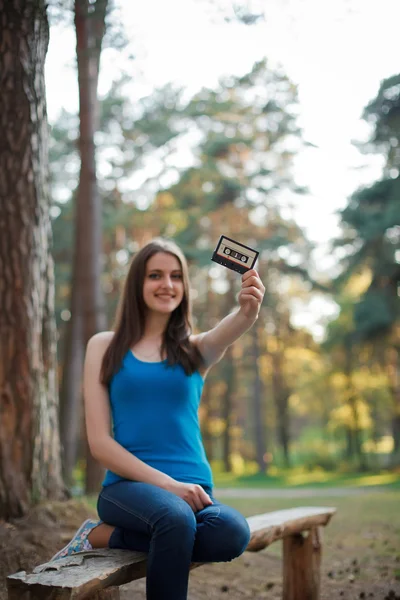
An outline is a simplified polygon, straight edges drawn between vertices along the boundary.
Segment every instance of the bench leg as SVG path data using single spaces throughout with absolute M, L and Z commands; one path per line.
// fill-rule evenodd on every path
M 319 528 L 310 529 L 310 531 L 306 537 L 301 534 L 294 534 L 283 539 L 283 600 L 319 600 L 320 588 L 320 577 L 321 545 Z

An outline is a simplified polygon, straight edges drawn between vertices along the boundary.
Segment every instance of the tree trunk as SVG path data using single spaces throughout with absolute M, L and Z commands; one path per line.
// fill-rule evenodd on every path
M 223 459 L 224 469 L 227 473 L 232 471 L 231 450 L 231 431 L 233 407 L 233 397 L 235 386 L 235 374 L 233 360 L 232 345 L 227 350 L 224 357 L 225 364 L 224 367 L 224 375 L 226 383 L 226 389 L 222 401 L 222 417 L 225 424 L 225 428 L 223 432 Z
M 395 463 L 399 461 L 400 449 L 400 415 L 397 414 L 392 417 L 392 434 L 393 438 L 392 461 Z
M 83 330 L 82 313 L 80 309 L 79 288 L 76 281 L 71 281 L 71 317 L 66 326 L 65 349 L 63 360 L 64 364 L 61 391 L 60 426 L 62 449 L 63 447 L 63 469 L 64 479 L 69 488 L 73 482 L 73 472 L 77 459 L 83 411 L 82 400 L 82 379 L 84 352 L 83 343 Z
M 345 450 L 344 454 L 345 458 L 346 459 L 350 461 L 354 458 L 355 452 L 354 433 L 352 428 L 348 426 L 344 426 L 345 440 Z
M 212 461 L 214 457 L 214 440 L 210 426 L 210 420 L 212 412 L 212 385 L 209 379 L 205 383 L 201 401 L 202 411 L 203 416 L 202 421 L 202 433 L 204 445 L 207 457 L 209 461 Z M 201 330 L 204 331 L 210 330 L 213 326 L 213 318 L 214 316 L 212 311 L 213 303 L 213 298 L 211 282 L 211 278 L 207 271 L 205 285 L 206 283 L 206 302 L 202 313 L 205 317 L 201 323 Z
M 392 427 L 393 444 L 392 457 L 392 463 L 395 464 L 399 462 L 400 458 L 400 377 L 399 354 L 398 350 L 394 347 L 387 348 L 386 368 L 389 384 L 389 388 L 393 402 Z
M 97 0 L 95 4 L 91 4 L 86 0 L 75 0 L 75 23 L 77 42 L 77 52 L 79 95 L 79 108 L 80 128 L 79 147 L 81 166 L 76 208 L 76 250 L 78 257 L 73 278 L 79 287 L 76 291 L 78 300 L 73 302 L 75 309 L 75 318 L 81 318 L 76 314 L 80 308 L 83 327 L 83 347 L 87 344 L 88 340 L 96 333 L 106 328 L 106 320 L 104 308 L 104 300 L 101 285 L 102 227 L 102 206 L 97 184 L 95 146 L 94 137 L 97 127 L 98 107 L 97 90 L 100 54 L 104 28 L 105 13 L 107 4 L 106 0 Z M 86 493 L 98 493 L 104 472 L 103 468 L 93 459 L 87 446 L 86 453 Z
M 104 35 L 107 0 L 97 0 L 95 4 L 90 5 L 86 0 L 76 0 L 75 5 L 75 20 L 77 40 L 78 75 L 80 94 L 80 144 L 81 170 L 78 194 L 75 200 L 75 220 L 76 224 L 73 267 L 71 277 L 70 320 L 67 325 L 66 342 L 64 357 L 60 420 L 64 455 L 63 468 L 67 483 L 71 486 L 73 469 L 76 463 L 81 432 L 78 424 L 83 424 L 82 373 L 85 344 L 92 335 L 105 327 L 106 319 L 104 314 L 102 292 L 100 287 L 101 219 L 101 204 L 97 189 L 94 140 L 98 117 L 97 87 L 102 40 Z M 88 477 L 93 482 L 91 491 L 97 491 L 99 482 L 103 475 L 103 470 L 85 450 L 88 470 L 93 474 Z
M 290 467 L 290 452 L 289 445 L 290 441 L 289 426 L 289 399 L 290 393 L 284 381 L 284 377 L 282 363 L 282 351 L 279 345 L 278 339 L 278 348 L 271 353 L 272 363 L 272 385 L 275 403 L 277 419 L 277 426 L 278 440 L 281 447 L 284 462 L 286 467 Z
M 48 188 L 47 121 L 45 99 L 44 66 L 49 37 L 48 24 L 44 0 L 0 0 L 0 69 L 2 80 L 0 91 L 0 231 L 0 516 L 5 519 L 23 516 L 34 502 L 50 498 L 63 498 L 64 492 L 61 471 L 56 374 L 56 337 L 54 315 L 54 295 L 53 264 L 50 252 L 51 234 Z
M 231 430 L 233 415 L 234 398 L 236 381 L 233 358 L 232 345 L 227 350 L 224 357 L 224 373 L 226 384 L 226 388 L 222 402 L 222 417 L 226 425 L 223 434 L 223 458 L 224 468 L 226 472 L 232 472 L 231 451 Z M 228 272 L 227 276 L 230 284 L 229 290 L 226 294 L 227 308 L 227 312 L 233 307 L 235 302 L 234 279 L 232 272 Z
M 365 455 L 362 448 L 362 433 L 360 427 L 360 422 L 357 404 L 357 399 L 353 383 L 353 349 L 352 344 L 349 340 L 345 346 L 345 365 L 344 370 L 346 378 L 347 396 L 347 402 L 350 407 L 353 421 L 352 426 L 352 434 L 354 451 L 357 457 L 358 467 L 361 471 L 365 471 L 367 467 Z
M 358 468 L 362 471 L 365 471 L 367 468 L 365 455 L 363 451 L 362 444 L 362 433 L 360 429 L 359 420 L 359 416 L 357 404 L 357 400 L 354 393 L 350 392 L 348 399 L 349 404 L 351 409 L 353 422 L 354 426 L 352 433 L 354 448 L 355 453 L 357 457 Z
M 252 397 L 254 421 L 255 440 L 256 452 L 256 458 L 258 466 L 260 472 L 265 474 L 267 469 L 265 436 L 266 426 L 263 408 L 263 383 L 261 379 L 259 364 L 260 353 L 259 340 L 259 329 L 256 323 L 251 330 L 254 378 L 254 385 Z

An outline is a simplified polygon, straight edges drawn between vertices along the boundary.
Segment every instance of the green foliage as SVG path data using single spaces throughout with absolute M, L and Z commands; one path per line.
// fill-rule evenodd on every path
M 400 246 L 400 177 L 397 170 L 396 176 L 387 176 L 371 185 L 355 192 L 350 198 L 347 206 L 341 213 L 344 236 L 334 244 L 346 248 L 346 254 L 343 260 L 343 271 L 337 281 L 339 287 L 357 273 L 367 270 L 371 273 L 370 282 L 360 298 L 354 300 L 354 338 L 360 340 L 366 340 L 387 335 L 394 330 L 399 317 L 398 287 L 400 283 L 400 267 L 396 254 Z M 386 171 L 392 175 L 394 166 L 399 166 L 400 128 L 400 74 L 382 82 L 376 98 L 365 108 L 364 117 L 374 123 L 374 132 L 368 148 L 372 146 L 386 154 Z
M 260 249 L 259 269 L 268 290 L 260 319 L 263 323 L 260 368 L 264 391 L 263 402 L 267 412 L 266 427 L 270 436 L 269 450 L 274 456 L 274 468 L 282 464 L 273 435 L 279 421 L 274 404 L 273 371 L 270 360 L 273 353 L 280 354 L 282 361 L 281 392 L 287 394 L 295 441 L 292 446 L 294 464 L 305 463 L 308 469 L 333 469 L 343 449 L 343 431 L 331 451 L 325 443 L 301 436 L 307 423 L 319 428 L 324 437 L 334 409 L 348 401 L 343 385 L 331 380 L 331 375 L 343 369 L 345 348 L 354 341 L 354 327 L 366 337 L 373 325 L 380 335 L 388 319 L 394 319 L 390 303 L 383 309 L 378 285 L 371 289 L 371 296 L 339 297 L 342 311 L 337 321 L 329 325 L 329 337 L 323 355 L 310 336 L 291 325 L 291 301 L 316 289 L 328 290 L 314 281 L 310 273 L 310 254 L 312 247 L 299 226 L 281 210 L 280 194 L 305 193 L 292 178 L 291 167 L 296 151 L 303 143 L 296 121 L 297 90 L 287 77 L 268 68 L 267 61 L 260 61 L 246 76 L 225 78 L 216 90 L 204 89 L 187 101 L 182 91 L 168 85 L 134 104 L 126 94 L 124 77 L 116 81 L 101 102 L 97 141 L 99 186 L 103 197 L 103 283 L 107 298 L 107 312 L 111 321 L 129 260 L 140 244 L 156 234 L 171 237 L 177 241 L 188 258 L 196 292 L 195 307 L 198 327 L 204 330 L 222 317 L 225 304 L 217 284 L 225 281 L 226 273 L 210 281 L 211 253 L 222 232 Z M 395 180 L 388 178 L 373 190 L 363 190 L 353 197 L 343 218 L 347 243 L 356 250 L 349 257 L 348 281 L 361 269 L 379 266 L 381 277 L 393 277 L 394 256 L 393 231 L 397 216 Z M 57 292 L 56 303 L 61 344 L 64 330 L 60 314 L 68 305 L 74 231 L 72 201 L 79 168 L 76 148 L 77 116 L 63 113 L 53 128 L 51 147 L 52 183 L 56 208 L 54 215 L 54 255 L 56 263 Z M 251 418 L 246 413 L 253 382 L 254 363 L 248 338 L 237 344 L 241 354 L 234 417 L 241 423 L 236 429 L 239 447 L 235 455 L 246 451 L 250 466 L 254 468 Z M 383 429 L 387 423 L 387 399 L 381 402 L 384 383 L 365 389 L 356 381 L 356 391 L 381 417 Z M 222 422 L 220 402 L 226 377 L 217 364 L 212 381 L 210 422 Z M 175 157 L 183 150 L 190 159 L 179 167 Z M 229 283 L 234 292 L 238 291 L 239 278 Z M 355 360 L 354 370 L 357 375 L 360 364 Z M 150 166 L 156 163 L 159 170 L 152 172 Z M 139 185 L 137 177 L 146 172 Z M 218 448 L 219 434 L 213 437 Z
M 347 238 L 337 241 L 336 245 L 353 243 L 353 249 L 343 261 L 344 269 L 338 280 L 339 286 L 364 269 L 371 271 L 371 283 L 354 308 L 355 337 L 361 339 L 369 339 L 378 335 L 385 335 L 393 328 L 399 317 L 399 307 L 397 289 L 400 282 L 400 266 L 396 257 L 396 252 L 399 247 L 400 235 L 397 224 L 400 223 L 400 178 L 386 179 L 378 182 L 353 194 L 348 205 L 341 214 Z
M 343 223 L 348 226 L 364 241 L 368 243 L 390 243 L 390 240 L 381 239 L 390 228 L 394 227 L 399 223 L 400 213 L 399 195 L 400 187 L 398 179 L 384 179 L 375 183 L 371 186 L 358 191 L 351 196 L 348 206 L 341 213 Z
M 367 149 L 377 149 L 386 155 L 388 168 L 397 167 L 400 165 L 400 147 L 399 143 L 400 133 L 400 73 L 387 79 L 382 82 L 376 98 L 370 102 L 364 111 L 364 118 L 374 125 L 374 132 L 371 140 L 367 146 Z
M 358 190 L 349 197 L 348 204 L 341 213 L 342 235 L 334 244 L 342 250 L 342 272 L 335 282 L 336 299 L 341 310 L 339 315 L 327 328 L 327 339 L 323 347 L 335 359 L 331 369 L 336 378 L 336 387 L 345 399 L 343 405 L 336 408 L 331 414 L 345 416 L 342 426 L 347 445 L 347 453 L 356 452 L 364 467 L 367 461 L 362 447 L 365 435 L 360 408 L 368 410 L 369 430 L 376 440 L 378 429 L 382 429 L 382 418 L 396 422 L 397 417 L 396 398 L 398 394 L 398 387 L 393 378 L 388 348 L 398 349 L 400 345 L 399 334 L 400 305 L 398 295 L 400 283 L 400 267 L 398 257 L 400 245 L 400 178 L 398 168 L 400 164 L 400 75 L 383 81 L 376 97 L 365 109 L 364 116 L 375 127 L 370 141 L 363 150 L 383 152 L 386 162 L 383 177 L 371 185 Z M 393 437 L 393 454 L 400 445 L 397 432 Z M 386 396 L 392 399 L 392 415 L 388 416 Z M 374 388 L 371 375 L 372 369 L 379 384 Z M 360 372 L 368 373 L 363 382 L 359 377 Z M 382 380 L 378 375 L 382 372 L 386 374 Z M 384 403 L 378 402 L 378 398 L 386 398 Z
M 360 301 L 354 306 L 354 322 L 359 340 L 370 339 L 376 336 L 382 336 L 382 334 L 388 333 L 396 320 L 395 309 L 393 299 L 389 292 L 385 289 L 381 291 L 369 289 Z

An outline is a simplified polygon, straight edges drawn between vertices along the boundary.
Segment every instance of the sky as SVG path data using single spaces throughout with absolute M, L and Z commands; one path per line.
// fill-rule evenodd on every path
M 345 205 L 349 195 L 359 187 L 370 183 L 380 176 L 382 164 L 381 157 L 363 155 L 352 145 L 352 141 L 366 139 L 370 130 L 361 118 L 363 107 L 376 96 L 381 81 L 399 72 L 398 49 L 398 24 L 400 20 L 400 0 L 248 0 L 249 6 L 256 12 L 261 8 L 266 16 L 266 20 L 250 27 L 231 22 L 226 24 L 215 9 L 216 0 L 147 0 L 143 2 L 117 0 L 118 16 L 128 38 L 135 44 L 123 52 L 110 49 L 103 52 L 99 90 L 104 93 L 121 67 L 132 72 L 132 99 L 151 92 L 151 88 L 170 82 L 187 87 L 193 93 L 203 86 L 216 86 L 220 77 L 227 74 L 244 74 L 250 70 L 254 62 L 266 57 L 272 66 L 282 66 L 286 73 L 298 87 L 300 109 L 299 122 L 305 139 L 317 147 L 302 153 L 296 161 L 294 171 L 297 182 L 308 187 L 311 193 L 300 198 L 296 211 L 296 218 L 311 240 L 318 245 L 313 259 L 328 271 L 335 262 L 329 247 L 329 240 L 338 233 L 337 211 Z M 76 110 L 78 101 L 75 68 L 75 41 L 73 29 L 65 27 L 52 28 L 46 64 L 47 103 L 50 123 L 56 118 L 61 108 Z M 231 12 L 232 0 L 220 0 L 220 5 Z M 297 324 L 307 324 L 311 311 L 307 311 Z M 129 62 L 125 57 L 133 51 L 136 60 Z M 335 310 L 326 303 L 326 312 Z

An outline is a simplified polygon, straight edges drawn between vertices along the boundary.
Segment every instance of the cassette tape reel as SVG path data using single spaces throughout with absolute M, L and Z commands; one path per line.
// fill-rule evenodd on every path
M 234 240 L 225 236 L 221 236 L 216 248 L 212 256 L 213 261 L 239 273 L 243 274 L 250 269 L 253 268 L 258 257 L 259 253 L 253 249 Z

